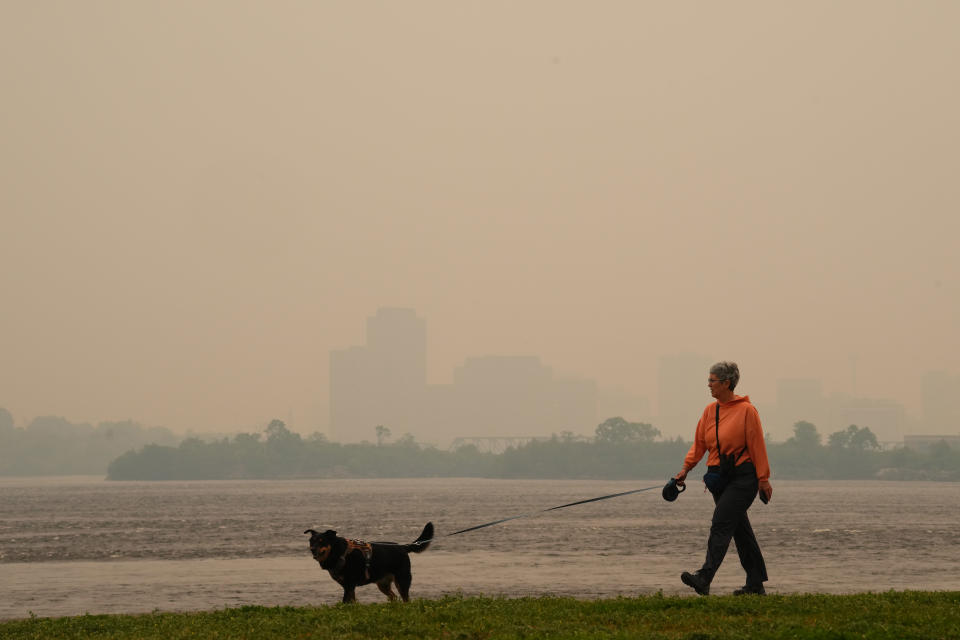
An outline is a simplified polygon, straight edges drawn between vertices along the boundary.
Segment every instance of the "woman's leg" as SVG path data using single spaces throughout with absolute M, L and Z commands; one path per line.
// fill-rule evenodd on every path
M 746 573 L 746 586 L 751 587 L 760 587 L 768 578 L 762 553 L 746 513 L 745 512 L 734 533 L 734 538 L 740 562 Z
M 748 554 L 752 554 L 748 539 L 752 539 L 758 555 L 759 549 L 746 516 L 746 512 L 756 496 L 757 481 L 755 475 L 737 474 L 719 495 L 714 495 L 715 505 L 707 547 L 705 562 L 698 573 L 708 581 L 712 581 L 724 558 L 732 538 L 739 532 L 745 544 Z M 746 521 L 746 530 L 741 529 Z M 738 540 L 738 552 L 740 552 L 740 544 Z M 753 555 L 749 556 L 753 562 Z M 759 560 L 762 564 L 762 555 Z

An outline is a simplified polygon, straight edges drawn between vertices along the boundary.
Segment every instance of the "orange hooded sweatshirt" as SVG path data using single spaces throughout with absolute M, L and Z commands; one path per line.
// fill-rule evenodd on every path
M 759 482 L 769 480 L 770 470 L 761 423 L 756 408 L 750 403 L 749 396 L 735 396 L 729 403 L 719 403 L 719 439 L 724 454 L 736 454 L 745 449 L 737 464 L 753 461 Z M 707 465 L 720 465 L 717 447 L 717 433 L 716 420 L 717 402 L 713 402 L 706 407 L 697 425 L 694 442 L 684 460 L 684 466 L 688 471 L 697 465 L 705 452 L 709 451 Z

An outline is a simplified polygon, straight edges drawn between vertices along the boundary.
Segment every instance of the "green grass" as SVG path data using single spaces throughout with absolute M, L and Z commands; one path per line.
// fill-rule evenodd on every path
M 439 600 L 417 600 L 407 604 L 392 603 L 303 607 L 245 607 L 197 613 L 158 613 L 139 615 L 91 615 L 63 618 L 37 618 L 0 622 L 0 638 L 7 640 L 51 638 L 84 640 L 106 638 L 156 639 L 245 638 L 261 640 L 278 639 L 363 639 L 438 638 L 462 640 L 509 638 L 637 638 L 697 640 L 758 638 L 834 640 L 860 638 L 919 639 L 960 638 L 960 592 L 888 592 L 850 595 L 822 595 L 674 597 L 652 596 L 584 601 L 566 598 L 530 598 L 520 599 L 447 597 Z

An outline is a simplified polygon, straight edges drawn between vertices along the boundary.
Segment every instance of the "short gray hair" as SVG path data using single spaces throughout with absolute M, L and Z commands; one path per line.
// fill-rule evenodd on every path
M 738 365 L 734 362 L 728 361 L 721 361 L 711 366 L 709 373 L 716 376 L 720 381 L 729 380 L 729 388 L 732 392 L 738 383 L 740 376 Z

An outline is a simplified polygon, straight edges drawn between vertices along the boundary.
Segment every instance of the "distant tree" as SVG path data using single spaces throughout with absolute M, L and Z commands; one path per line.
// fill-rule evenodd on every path
M 41 416 L 35 418 L 27 425 L 26 430 L 30 435 L 35 436 L 54 438 L 71 438 L 88 435 L 93 432 L 93 427 L 88 424 L 74 424 L 62 417 L 56 416 Z
M 410 433 L 406 433 L 395 442 L 394 446 L 402 448 L 418 448 L 418 444 L 414 436 Z
M 795 445 L 802 449 L 806 450 L 815 449 L 821 445 L 821 435 L 819 434 L 815 425 L 806 421 L 799 421 L 793 426 L 794 436 L 786 441 Z
M 848 448 L 850 436 L 849 430 L 832 432 L 828 437 L 828 446 L 833 449 L 843 449 Z
M 380 446 L 387 440 L 392 436 L 391 431 L 389 428 L 382 425 L 377 425 L 375 429 L 377 445 Z
M 299 464 L 298 460 L 304 452 L 302 437 L 297 433 L 292 432 L 288 429 L 283 421 L 274 419 L 270 423 L 265 430 L 267 437 L 264 468 L 264 473 L 273 476 L 282 475 L 289 472 Z
M 259 457 L 262 450 L 261 433 L 237 433 L 233 439 L 233 444 L 238 456 L 246 462 L 248 458 L 254 458 Z
M 283 421 L 274 418 L 265 429 L 268 444 L 271 448 L 289 450 L 298 446 L 302 441 L 301 436 L 297 433 L 293 432 L 288 429 Z
M 852 432 L 849 444 L 851 449 L 862 451 L 876 451 L 881 448 L 879 442 L 869 427 L 864 427 Z M 855 428 L 855 425 L 850 426 Z
M 875 451 L 881 448 L 875 436 L 868 427 L 861 428 L 856 425 L 849 425 L 846 430 L 833 433 L 828 437 L 828 443 L 831 448 L 840 449 L 846 449 L 858 451 Z
M 0 407 L 0 436 L 14 432 L 14 424 L 13 417 L 7 409 Z
M 185 476 L 180 469 L 179 460 L 180 453 L 177 448 L 158 445 L 148 444 L 139 451 L 130 451 L 121 455 L 109 463 L 107 470 L 107 478 L 111 480 L 160 480 L 181 479 Z
M 944 440 L 940 440 L 939 442 L 932 445 L 929 450 L 930 467 L 940 470 L 955 469 L 960 469 L 960 451 L 956 451 Z
M 287 439 L 291 433 L 286 427 L 285 423 L 282 420 L 274 419 L 268 425 L 265 429 L 268 441 L 274 441 Z
M 260 433 L 237 433 L 234 438 L 235 443 L 246 447 L 258 445 L 260 443 L 261 435 Z
M 595 428 L 595 437 L 598 442 L 604 442 L 614 444 L 621 444 L 631 442 L 651 442 L 662 433 L 658 429 L 647 423 L 631 423 L 620 417 L 614 417 L 606 420 Z

